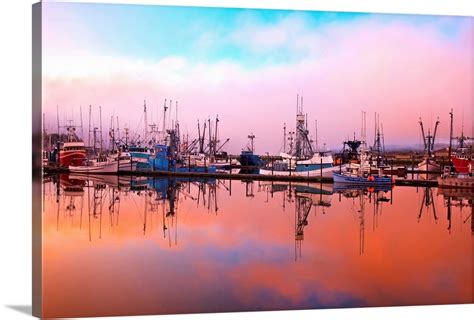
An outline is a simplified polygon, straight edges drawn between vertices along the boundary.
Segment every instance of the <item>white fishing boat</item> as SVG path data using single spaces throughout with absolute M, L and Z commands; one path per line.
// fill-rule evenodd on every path
M 70 172 L 75 173 L 118 173 L 119 166 L 119 162 L 113 159 L 107 158 L 100 158 L 86 161 L 84 165 L 80 166 L 68 166 Z
M 441 166 L 434 161 L 434 160 L 429 158 L 425 158 L 423 161 L 418 164 L 418 169 L 421 171 L 433 171 L 437 172 L 441 170 Z
M 269 163 L 264 167 L 259 169 L 260 174 L 265 175 L 296 176 L 304 176 L 308 177 L 315 176 L 331 176 L 333 171 L 341 170 L 340 165 L 335 165 L 333 157 L 331 153 L 327 151 L 319 151 L 317 145 L 313 146 L 313 142 L 310 138 L 308 128 L 307 116 L 303 111 L 302 102 L 297 97 L 297 103 L 296 126 L 295 132 L 290 132 L 290 138 L 287 140 L 286 125 L 284 127 L 284 144 L 283 148 L 284 152 L 280 153 L 281 160 L 273 161 Z M 288 140 L 290 141 L 287 153 L 286 142 Z
M 419 178 L 422 179 L 428 180 L 433 179 L 437 176 L 437 174 L 432 172 L 440 172 L 441 170 L 441 166 L 434 161 L 433 159 L 429 158 L 425 158 L 423 161 L 418 164 L 418 170 L 425 172 L 419 174 Z
M 108 156 L 109 159 L 118 162 L 118 170 L 121 171 L 135 171 L 137 167 L 137 161 L 133 160 L 131 154 L 128 152 L 121 152 L 119 153 L 115 153 L 111 155 Z
M 272 167 L 268 167 L 260 168 L 259 174 L 264 175 L 287 176 L 293 176 L 316 177 L 316 176 L 331 177 L 334 172 L 338 172 L 341 170 L 346 170 L 347 164 L 340 166 L 335 166 L 325 167 L 317 169 L 308 169 L 303 165 L 297 165 L 295 169 L 289 169 L 287 165 L 283 163 L 275 163 Z
M 429 134 L 425 135 L 424 127 L 421 118 L 420 118 L 419 122 L 421 130 L 425 151 L 425 156 L 423 160 L 418 165 L 418 170 L 426 172 L 419 174 L 419 178 L 428 180 L 436 177 L 436 173 L 434 174 L 432 173 L 441 171 L 440 165 L 435 162 L 433 154 L 434 147 L 437 130 L 439 123 L 440 123 L 438 119 L 435 124 L 434 132 L 432 135 L 430 129 L 428 129 L 428 133 Z

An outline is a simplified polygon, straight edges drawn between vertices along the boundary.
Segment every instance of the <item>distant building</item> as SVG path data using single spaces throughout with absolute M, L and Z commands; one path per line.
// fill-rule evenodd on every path
M 444 148 L 443 148 L 436 150 L 433 152 L 435 157 L 446 158 L 449 156 L 449 149 L 450 148 L 446 147 Z

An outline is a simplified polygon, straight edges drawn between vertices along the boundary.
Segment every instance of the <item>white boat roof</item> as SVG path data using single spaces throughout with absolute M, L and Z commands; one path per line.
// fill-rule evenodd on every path
M 64 142 L 63 147 L 83 147 L 85 146 L 84 142 L 80 141 L 76 141 L 78 142 Z

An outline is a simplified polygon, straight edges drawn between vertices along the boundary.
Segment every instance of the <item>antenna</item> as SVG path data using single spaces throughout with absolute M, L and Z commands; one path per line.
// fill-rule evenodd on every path
M 170 99 L 170 103 L 169 105 L 170 111 L 168 117 L 169 117 L 168 122 L 169 123 L 171 123 L 172 106 L 172 99 Z
M 90 138 L 91 130 L 91 116 L 92 118 L 91 111 L 92 113 L 91 109 L 92 107 L 90 104 L 89 108 L 89 112 L 88 129 L 88 147 L 90 147 L 90 139 L 91 137 Z
M 168 108 L 166 104 L 167 103 L 167 99 L 164 100 L 164 104 L 163 111 L 164 109 L 163 122 L 163 131 L 162 129 L 163 134 L 163 138 L 165 137 L 166 133 L 166 113 Z
M 99 115 L 100 121 L 99 119 L 100 123 L 100 153 L 104 152 L 103 151 L 103 144 L 102 127 L 102 115 L 101 106 L 99 106 Z
M 80 116 L 81 132 L 81 139 L 84 139 L 83 125 L 82 112 L 82 107 L 80 104 Z
M 178 122 L 178 101 L 176 101 L 176 122 Z
M 118 139 L 120 142 L 120 135 L 119 122 L 119 118 L 117 115 L 116 117 L 117 133 Z
M 144 106 L 143 104 L 144 112 L 144 134 L 145 146 L 148 145 L 148 126 L 147 115 L 146 100 L 144 100 Z
M 315 120 L 315 150 L 318 151 L 319 151 L 318 140 L 318 122 L 319 121 Z
M 299 113 L 299 94 L 297 94 L 297 99 L 296 103 L 297 101 L 296 108 L 297 113 Z
M 451 108 L 451 110 L 449 114 L 450 116 L 450 129 L 449 142 L 448 157 L 448 161 L 450 165 L 451 163 L 452 146 L 453 134 L 453 108 Z
M 59 108 L 57 104 L 57 128 L 58 140 L 59 138 L 59 127 L 60 129 L 59 120 Z

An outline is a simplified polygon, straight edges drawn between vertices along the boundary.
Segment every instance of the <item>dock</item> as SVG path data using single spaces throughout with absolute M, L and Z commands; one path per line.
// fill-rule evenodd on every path
M 332 177 L 319 176 L 298 176 L 268 175 L 240 173 L 220 172 L 188 172 L 166 171 L 161 171 L 157 170 L 153 171 L 122 171 L 119 171 L 118 175 L 129 176 L 133 176 L 181 178 L 217 179 L 228 180 L 243 180 L 266 181 L 295 182 L 320 183 L 332 183 L 334 182 Z M 410 179 L 403 179 L 394 174 L 395 182 L 395 186 L 414 186 L 435 187 L 439 185 L 436 180 Z M 70 172 L 67 168 L 53 167 L 44 167 L 44 173 L 49 175 L 56 174 L 66 174 Z

